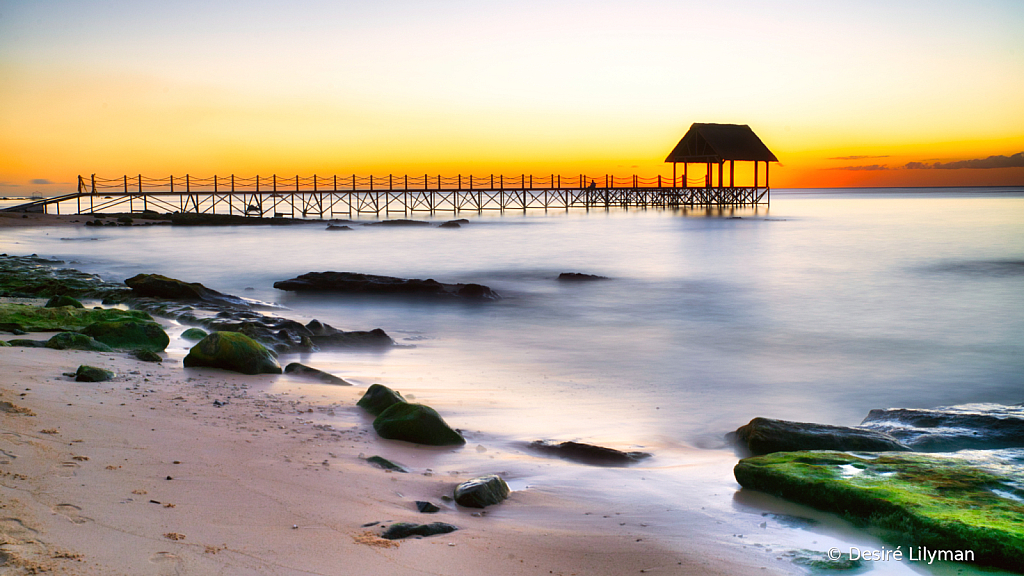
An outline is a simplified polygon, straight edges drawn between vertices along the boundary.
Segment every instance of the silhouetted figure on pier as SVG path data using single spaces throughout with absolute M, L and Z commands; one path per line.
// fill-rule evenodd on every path
M 589 185 L 588 185 L 586 189 L 589 190 L 596 190 L 597 188 L 596 183 L 593 179 Z

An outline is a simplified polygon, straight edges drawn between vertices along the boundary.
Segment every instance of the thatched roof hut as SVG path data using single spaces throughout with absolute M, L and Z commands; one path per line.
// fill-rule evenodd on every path
M 712 187 L 711 164 L 719 164 L 719 187 L 723 186 L 723 166 L 726 161 L 730 163 L 729 187 L 734 187 L 734 162 L 739 161 L 754 161 L 754 187 L 758 188 L 758 162 L 765 162 L 765 187 L 768 188 L 768 162 L 778 162 L 777 157 L 773 154 L 748 125 L 701 123 L 694 123 L 664 161 L 673 163 L 673 177 L 675 181 L 675 164 L 680 163 L 684 164 L 684 182 L 688 163 L 707 164 L 706 187 Z

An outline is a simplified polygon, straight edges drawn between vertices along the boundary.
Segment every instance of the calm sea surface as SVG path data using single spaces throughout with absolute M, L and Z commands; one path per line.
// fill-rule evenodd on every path
M 710 484 L 730 493 L 720 508 L 725 516 L 748 510 L 727 471 L 735 460 L 721 436 L 757 416 L 854 426 L 873 408 L 924 407 L 981 402 L 1024 403 L 1024 191 L 983 189 L 850 191 L 773 191 L 771 207 L 722 213 L 603 210 L 494 215 L 459 214 L 471 222 L 460 229 L 359 227 L 350 232 L 327 232 L 321 224 L 276 227 L 7 229 L 0 233 L 0 252 L 58 257 L 115 282 L 141 272 L 159 273 L 289 308 L 280 314 L 305 321 L 314 318 L 346 330 L 381 328 L 406 347 L 383 353 L 322 352 L 301 359 L 363 385 L 381 381 L 438 408 L 452 425 L 467 430 L 471 443 L 507 456 L 506 469 L 520 465 L 524 483 L 557 487 L 580 469 L 546 460 L 544 470 L 530 468 L 515 443 L 535 439 L 578 440 L 656 453 L 644 471 L 661 479 L 660 488 L 646 490 L 642 499 L 656 508 L 693 483 L 685 471 L 688 458 L 719 458 L 729 463 Z M 311 271 L 331 270 L 486 284 L 504 296 L 499 302 L 478 304 L 303 296 L 274 290 L 272 283 Z M 611 280 L 586 283 L 556 282 L 560 272 L 600 274 Z M 599 471 L 596 476 L 629 484 L 637 469 Z M 296 390 L 301 384 L 283 377 L 269 389 Z M 614 503 L 617 497 L 596 481 L 589 489 Z M 466 448 L 465 465 L 483 462 L 479 453 Z M 332 389 L 316 386 L 306 391 L 329 398 Z M 170 352 L 183 355 L 185 343 L 177 339 Z M 452 216 L 418 217 L 440 223 Z

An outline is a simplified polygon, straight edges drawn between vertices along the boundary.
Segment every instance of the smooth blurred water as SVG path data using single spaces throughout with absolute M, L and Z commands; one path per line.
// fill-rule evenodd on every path
M 1024 403 L 1024 194 L 1022 190 L 960 189 L 923 191 L 877 190 L 868 192 L 774 191 L 770 209 L 723 211 L 607 211 L 472 215 L 462 229 L 360 227 L 348 232 L 327 232 L 324 225 L 184 228 L 173 227 L 4 229 L 0 234 L 0 252 L 57 257 L 116 282 L 140 272 L 159 273 L 287 307 L 280 314 L 305 321 L 314 318 L 348 331 L 381 327 L 406 347 L 384 352 L 321 352 L 300 359 L 361 384 L 382 382 L 435 407 L 477 443 L 509 447 L 521 439 L 574 439 L 625 448 L 641 446 L 658 454 L 641 474 L 660 480 L 655 486 L 629 471 L 599 471 L 584 486 L 615 501 L 623 485 L 654 510 L 685 492 L 702 501 L 716 523 L 735 527 L 737 511 L 760 523 L 759 505 L 734 489 L 723 434 L 757 416 L 854 425 L 873 408 L 924 407 L 982 402 Z M 332 270 L 487 284 L 505 297 L 498 302 L 472 303 L 298 295 L 275 290 L 272 283 L 311 271 Z M 581 482 L 577 469 L 567 465 L 523 473 L 550 486 Z M 696 446 L 722 470 L 712 478 L 686 477 Z M 561 271 L 606 275 L 611 280 L 585 283 L 558 283 Z M 330 397 L 332 389 L 279 377 L 282 385 Z M 505 451 L 506 465 L 525 461 L 513 451 Z M 485 458 L 469 450 L 448 458 Z M 180 339 L 170 352 L 185 354 Z
M 358 380 L 391 382 L 407 389 L 463 389 L 467 425 L 511 436 L 596 438 L 639 444 L 654 436 L 701 445 L 757 415 L 855 425 L 871 408 L 935 406 L 973 402 L 1024 402 L 1024 198 L 1021 193 L 956 192 L 774 193 L 771 208 L 718 213 L 658 211 L 562 212 L 474 216 L 462 229 L 359 227 L 350 232 L 327 232 L 322 225 L 194 228 L 159 227 L 4 230 L 1 250 L 15 254 L 35 253 L 78 261 L 77 267 L 117 281 L 144 271 L 200 282 L 221 291 L 279 303 L 291 309 L 283 315 L 318 319 L 344 329 L 382 328 L 402 343 L 416 345 L 382 354 L 320 353 L 310 359 Z M 298 295 L 275 290 L 271 284 L 307 271 L 346 271 L 486 284 L 505 296 L 500 302 L 477 304 Z M 608 281 L 575 284 L 555 281 L 560 271 L 608 275 Z M 497 411 L 473 405 L 473 391 L 503 407 Z

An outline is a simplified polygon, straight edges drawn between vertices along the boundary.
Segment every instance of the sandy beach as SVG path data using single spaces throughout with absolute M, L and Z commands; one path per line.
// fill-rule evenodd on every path
M 745 557 L 694 525 L 690 536 L 667 545 L 640 528 L 642 519 L 626 513 L 618 523 L 592 509 L 594 504 L 542 489 L 515 490 L 508 501 L 481 512 L 444 501 L 458 482 L 495 470 L 458 470 L 432 467 L 437 450 L 377 438 L 369 417 L 354 405 L 364 390 L 346 387 L 347 401 L 324 404 L 299 393 L 264 391 L 275 376 L 246 376 L 213 369 L 185 369 L 174 357 L 159 364 L 138 361 L 125 354 L 1 347 L 0 362 L 3 372 L 0 453 L 4 574 L 54 573 L 91 575 L 142 574 L 495 574 L 737 574 L 785 572 L 785 564 L 764 567 L 765 554 Z M 393 542 L 378 537 L 383 527 L 399 521 L 422 523 L 443 521 L 460 527 L 455 533 Z M 112 369 L 118 376 L 105 383 L 80 383 L 66 375 L 83 363 Z M 409 474 L 388 472 L 366 464 L 364 457 L 382 453 L 412 468 Z M 426 499 L 442 507 L 438 514 L 419 514 L 413 502 Z M 326 414 L 345 425 L 316 425 L 317 416 Z

